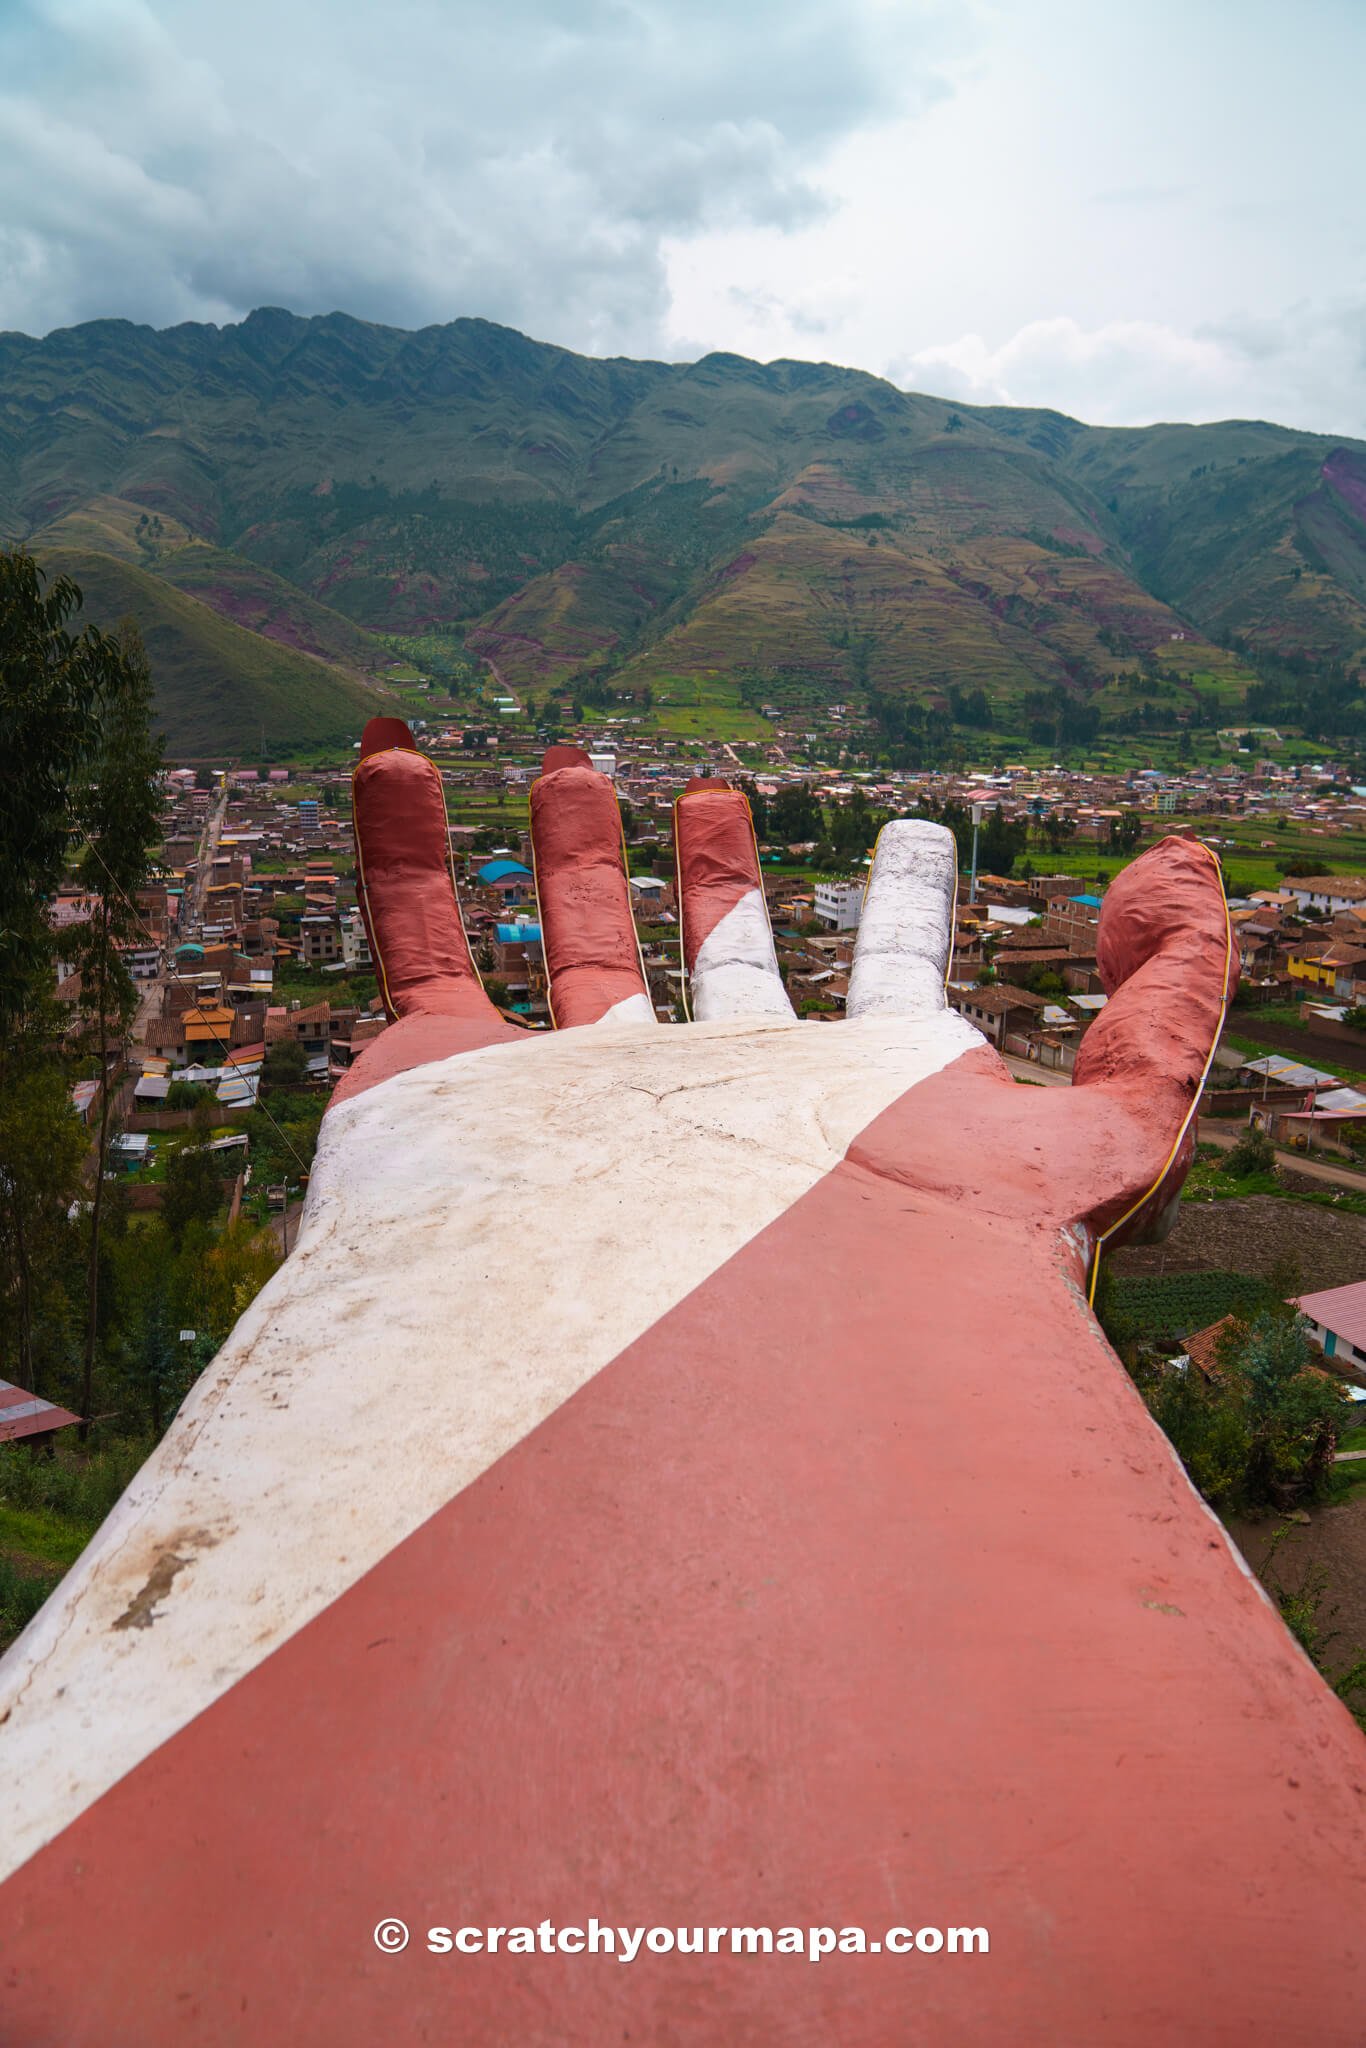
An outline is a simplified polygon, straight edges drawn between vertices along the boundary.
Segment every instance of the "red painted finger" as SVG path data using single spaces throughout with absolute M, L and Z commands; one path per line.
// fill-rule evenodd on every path
M 532 787 L 530 805 L 533 858 L 552 1016 L 558 1029 L 604 1022 L 654 1022 L 635 929 L 619 811 L 610 779 L 591 768 L 587 755 L 577 748 L 557 747 L 546 752 L 542 777 Z
M 693 780 L 675 804 L 675 836 L 684 963 L 689 982 L 691 1014 L 699 1021 L 772 1015 L 791 1019 L 793 1013 L 780 977 L 766 905 L 751 814 L 744 795 L 721 781 Z
M 1098 1221 L 1100 1241 L 1141 1234 L 1159 1224 L 1177 1195 L 1193 1155 L 1195 1114 L 1239 973 L 1218 859 L 1198 841 L 1174 836 L 1159 842 L 1117 877 L 1106 896 L 1097 945 L 1098 969 L 1111 999 L 1079 1047 L 1073 1086 L 1103 1090 L 1148 1127 L 1163 1164 L 1151 1184 Z
M 482 989 L 470 952 L 459 911 L 450 860 L 447 818 L 439 771 L 417 751 L 407 726 L 397 719 L 383 718 L 368 722 L 352 784 L 359 899 L 386 1008 L 391 1019 L 439 1016 L 487 1027 L 495 1037 L 507 1030 Z

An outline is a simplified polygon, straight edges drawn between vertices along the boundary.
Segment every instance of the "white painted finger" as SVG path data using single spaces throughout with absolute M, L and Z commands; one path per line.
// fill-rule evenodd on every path
M 688 978 L 691 1014 L 696 1021 L 770 1017 L 792 1018 L 792 1009 L 779 972 L 749 809 L 743 794 L 721 783 L 700 781 L 690 784 L 674 808 L 684 963 Z
M 849 1017 L 876 1015 L 926 1016 L 942 1011 L 953 940 L 957 869 L 955 841 L 950 830 L 923 819 L 891 821 L 880 833 L 865 895 L 847 1001 Z

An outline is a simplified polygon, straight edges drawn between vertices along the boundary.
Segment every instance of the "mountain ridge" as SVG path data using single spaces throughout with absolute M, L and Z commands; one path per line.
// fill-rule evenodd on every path
M 765 365 L 719 351 L 685 364 L 583 356 L 473 316 L 416 330 L 264 307 L 228 326 L 93 321 L 40 339 L 0 333 L 0 533 L 38 552 L 76 542 L 183 585 L 258 636 L 260 627 L 353 675 L 379 675 L 385 655 L 374 635 L 430 636 L 497 664 L 514 686 L 567 693 L 598 680 L 625 694 L 717 676 L 735 693 L 905 699 L 942 709 L 952 691 L 982 689 L 1006 728 L 1036 723 L 1040 699 L 1100 707 L 1137 668 L 1175 665 L 1190 702 L 1229 710 L 1304 673 L 1319 711 L 1353 730 L 1366 643 L 1366 443 L 1253 421 L 1096 428 L 1052 409 L 971 405 L 906 391 L 857 369 L 785 358 Z

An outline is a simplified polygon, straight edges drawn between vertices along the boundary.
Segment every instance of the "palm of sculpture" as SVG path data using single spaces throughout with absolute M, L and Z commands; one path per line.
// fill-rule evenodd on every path
M 571 750 L 552 752 L 531 809 L 554 1035 L 506 1024 L 480 989 L 453 898 L 438 775 L 398 726 L 375 721 L 355 781 L 357 840 L 373 946 L 394 1023 L 346 1080 L 328 1114 L 298 1252 L 249 1313 L 106 1530 L 16 1653 L 7 1738 L 23 1783 L 11 1906 L 33 1998 L 53 1998 L 75 1896 L 114 1914 L 105 1992 L 129 1997 L 145 1916 L 176 1900 L 179 1983 L 250 1984 L 256 2009 L 316 2040 L 441 2037 L 455 2002 L 468 2041 L 892 2042 L 1270 2041 L 1296 2029 L 1303 1977 L 1320 1965 L 1312 2038 L 1348 2041 L 1361 2007 L 1342 1956 L 1364 1892 L 1351 1801 L 1360 1740 L 1233 1560 L 1089 1317 L 1083 1292 L 1095 1240 L 1151 1221 L 1180 1181 L 1194 1101 L 1222 1019 L 1231 963 L 1218 869 L 1201 847 L 1169 840 L 1126 871 L 1108 897 L 1100 956 L 1113 999 L 1086 1039 L 1072 1090 L 1025 1090 L 943 1001 L 954 879 L 947 836 L 911 823 L 884 832 L 872 873 L 843 1025 L 797 1024 L 778 980 L 746 807 L 719 785 L 693 786 L 675 816 L 692 1025 L 656 1029 L 640 972 L 612 790 Z M 383 1913 L 427 1924 L 987 1924 L 992 1960 L 936 1966 L 873 1955 L 808 1966 L 723 1956 L 633 1965 L 570 1958 L 382 1959 L 363 1945 Z M 184 2040 L 169 1976 L 141 1994 L 139 2041 Z M 1275 1945 L 1247 1909 L 1249 1868 L 1284 1866 Z M 262 1928 L 289 1930 L 285 1979 L 262 1974 Z

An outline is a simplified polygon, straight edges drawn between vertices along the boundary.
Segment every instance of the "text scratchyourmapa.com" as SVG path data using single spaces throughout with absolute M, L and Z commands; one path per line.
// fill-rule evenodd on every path
M 535 1925 L 437 1926 L 426 1929 L 422 1944 L 431 1953 L 469 1955 L 601 1955 L 629 1965 L 639 1958 L 674 1954 L 794 1956 L 815 1964 L 831 1954 L 984 1955 L 990 1952 L 989 1930 L 979 1926 L 922 1927 L 892 1926 L 873 1933 L 860 1927 L 808 1926 L 620 1926 L 590 1918 L 585 1925 L 558 1925 L 547 1919 Z M 374 1928 L 374 1943 L 384 1953 L 397 1953 L 408 1946 L 410 1932 L 403 1921 L 386 1918 Z

